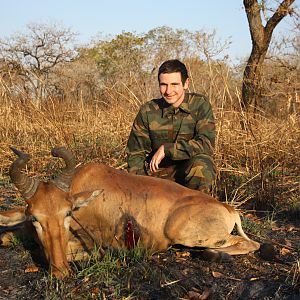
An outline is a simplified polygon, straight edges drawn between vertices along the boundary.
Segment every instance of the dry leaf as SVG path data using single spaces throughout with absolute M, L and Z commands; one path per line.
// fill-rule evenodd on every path
M 251 281 L 255 281 L 260 279 L 258 277 L 254 278 L 256 277 L 248 279 Z
M 200 300 L 206 300 L 208 297 L 209 299 L 209 297 L 211 293 L 211 291 L 207 286 L 204 291 L 200 297 Z
M 116 265 L 117 269 L 120 269 L 121 268 L 121 264 L 120 260 L 117 260 Z
M 224 276 L 222 273 L 214 271 L 212 271 L 212 274 L 214 278 L 220 278 Z
M 286 230 L 290 232 L 291 231 L 298 230 L 292 225 L 288 225 L 286 229 L 288 229 Z
M 293 225 L 289 225 L 286 227 L 279 227 L 281 228 L 276 227 L 271 229 L 273 231 L 288 231 L 288 232 L 292 231 L 297 230 Z
M 258 224 L 260 224 L 263 222 L 253 214 L 249 213 L 244 216 L 249 219 L 250 219 L 254 222 Z
M 174 253 L 177 255 L 175 256 L 179 258 L 186 257 L 190 257 L 190 252 L 186 251 L 187 252 L 178 252 Z
M 192 288 L 192 290 L 188 292 L 188 296 L 189 298 L 187 299 L 192 300 L 205 300 L 209 297 L 211 293 L 210 289 L 206 287 L 203 293 L 201 295 L 200 291 L 194 288 Z
M 228 279 L 237 281 L 241 281 L 242 279 L 232 277 L 228 276 L 226 276 L 222 273 L 214 271 L 212 271 L 212 276 L 215 278 L 219 278 L 223 277 Z
M 197 292 L 193 291 L 189 291 L 188 294 L 188 299 L 191 300 L 199 300 L 201 296 L 201 294 Z
M 99 294 L 100 290 L 98 287 L 94 287 L 93 289 L 92 287 L 92 294 L 96 294 L 94 295 Z
M 244 216 L 251 219 L 252 218 L 254 218 L 254 215 L 250 213 L 248 213 Z
M 185 275 L 186 275 L 190 272 L 190 268 L 186 268 L 181 272 Z
M 81 287 L 80 286 L 79 284 L 78 286 L 77 286 L 71 290 L 71 294 L 76 294 Z
M 290 250 L 288 249 L 283 247 L 283 248 L 280 249 L 280 255 L 284 256 L 288 254 L 290 254 Z
M 25 269 L 25 273 L 32 273 L 39 272 L 39 267 L 32 265 L 34 266 L 30 266 Z
M 184 258 L 177 258 L 175 261 L 179 263 L 187 260 Z
M 0 245 L 4 247 L 7 247 L 12 245 L 14 240 L 15 236 L 13 232 L 2 232 L 4 233 L 0 234 Z
M 291 240 L 285 239 L 284 239 L 282 244 L 286 246 L 283 248 L 292 247 L 292 243 Z

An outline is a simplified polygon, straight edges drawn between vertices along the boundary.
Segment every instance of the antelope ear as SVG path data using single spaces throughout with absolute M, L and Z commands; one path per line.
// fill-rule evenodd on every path
M 0 226 L 5 226 L 9 227 L 17 225 L 25 221 L 26 221 L 25 209 L 24 207 L 20 207 L 7 211 L 1 211 L 0 214 Z
M 87 206 L 89 203 L 91 201 L 98 197 L 103 191 L 104 190 L 95 190 L 93 191 L 86 191 L 78 193 L 70 197 L 69 199 L 73 204 L 73 209 L 77 209 L 84 206 Z

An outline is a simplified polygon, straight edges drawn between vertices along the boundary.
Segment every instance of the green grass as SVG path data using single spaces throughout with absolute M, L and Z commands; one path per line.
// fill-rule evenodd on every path
M 150 268 L 145 267 L 150 256 L 147 251 L 138 246 L 131 250 L 126 250 L 120 249 L 118 250 L 108 249 L 103 257 L 99 248 L 95 247 L 90 256 L 81 261 L 71 263 L 73 273 L 68 279 L 58 280 L 49 275 L 45 275 L 37 289 L 42 291 L 44 299 L 119 299 L 124 293 L 129 295 L 125 299 L 131 299 L 132 295 L 131 289 L 133 278 L 137 269 L 145 276 L 149 276 L 151 272 Z M 126 282 L 126 284 L 122 286 L 121 282 Z
M 298 258 L 295 262 L 292 269 L 292 287 L 293 285 L 296 289 L 298 287 L 299 291 L 300 289 L 300 258 Z
M 258 236 L 265 237 L 268 231 L 277 226 L 276 225 L 275 216 L 275 212 L 267 212 L 265 217 L 264 217 L 259 221 L 261 222 L 257 222 L 247 217 L 243 216 L 242 217 L 242 226 L 245 232 L 248 233 Z
M 298 193 L 294 193 L 296 194 L 291 195 L 289 199 L 288 206 L 288 213 L 291 218 L 296 220 L 300 219 L 300 197 Z

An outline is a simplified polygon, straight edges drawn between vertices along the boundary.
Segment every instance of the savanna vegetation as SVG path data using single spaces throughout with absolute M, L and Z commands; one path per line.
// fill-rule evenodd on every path
M 243 212 L 245 230 L 260 242 L 274 243 L 276 261 L 256 273 L 250 273 L 250 278 L 267 277 L 270 270 L 280 269 L 279 282 L 272 294 L 285 295 L 283 291 L 288 290 L 287 295 L 296 295 L 300 289 L 299 227 L 300 209 L 300 75 L 299 56 L 300 52 L 299 23 L 295 23 L 287 36 L 273 40 L 263 62 L 259 81 L 260 91 L 254 102 L 246 105 L 255 105 L 254 110 L 245 110 L 242 98 L 243 74 L 247 61 L 242 61 L 234 65 L 225 53 L 231 41 L 219 39 L 216 32 L 194 31 L 164 27 L 155 28 L 146 33 L 124 32 L 115 36 L 99 36 L 87 46 L 75 47 L 75 35 L 71 30 L 45 24 L 30 24 L 25 33 L 0 40 L 0 130 L 1 210 L 15 204 L 11 197 L 17 197 L 8 179 L 8 169 L 14 157 L 8 146 L 13 146 L 31 154 L 32 158 L 27 171 L 30 175 L 46 177 L 52 176 L 61 166 L 58 160 L 50 157 L 50 149 L 55 146 L 64 145 L 73 151 L 80 162 L 97 161 L 122 169 L 126 167 L 125 148 L 131 125 L 140 105 L 146 101 L 158 96 L 157 79 L 157 69 L 165 59 L 180 58 L 188 68 L 191 80 L 190 90 L 208 95 L 214 110 L 217 128 L 215 159 L 218 169 L 218 176 L 212 193 L 222 201 L 226 201 Z M 195 263 L 188 252 L 171 251 L 167 257 L 163 254 L 151 257 L 140 249 L 126 253 L 109 253 L 105 260 L 98 259 L 97 249 L 89 261 L 74 266 L 75 276 L 65 283 L 40 275 L 33 289 L 35 294 L 48 299 L 170 299 L 206 299 L 205 295 L 214 299 L 236 299 L 239 281 L 232 281 L 232 285 L 224 283 L 229 277 L 224 275 L 231 267 L 220 268 L 216 266 L 212 274 L 213 279 L 219 280 L 220 290 L 214 288 L 206 273 L 198 270 L 197 282 L 183 283 L 182 277 L 185 271 L 191 279 L 194 275 L 190 271 Z M 248 263 L 254 265 L 260 265 L 253 255 Z M 171 265 L 179 262 L 183 262 L 174 272 Z M 204 261 L 204 271 L 212 267 Z M 237 272 L 231 278 L 241 278 Z M 156 287 L 152 296 L 151 285 Z M 243 265 L 243 257 L 237 261 Z M 280 237 L 273 235 L 280 231 Z

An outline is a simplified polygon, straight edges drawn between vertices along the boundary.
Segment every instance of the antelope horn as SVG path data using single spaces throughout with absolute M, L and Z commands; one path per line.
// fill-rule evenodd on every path
M 58 157 L 63 159 L 65 162 L 66 166 L 62 171 L 62 172 L 59 176 L 52 180 L 52 181 L 56 186 L 64 191 L 69 191 L 72 179 L 73 176 L 75 172 L 76 162 L 75 156 L 67 149 L 64 147 L 57 147 L 52 149 L 51 153 L 54 157 Z
M 12 147 L 9 148 L 19 157 L 11 164 L 9 171 L 9 174 L 12 181 L 19 191 L 24 198 L 27 199 L 31 198 L 34 194 L 35 193 L 39 183 L 39 180 L 35 179 L 36 178 L 31 178 L 21 172 L 30 158 L 30 155 L 22 152 Z

